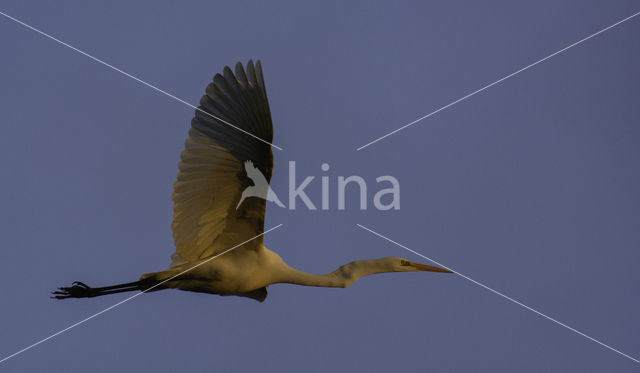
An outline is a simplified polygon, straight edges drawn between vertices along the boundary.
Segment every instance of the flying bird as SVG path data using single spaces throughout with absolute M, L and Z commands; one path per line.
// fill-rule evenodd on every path
M 254 185 L 248 187 L 243 191 L 239 202 L 236 208 L 237 210 L 246 197 L 258 197 L 275 203 L 280 207 L 286 207 L 279 199 L 273 190 L 269 187 L 269 183 L 261 172 L 255 167 L 251 161 L 245 161 L 245 169 L 248 178 L 252 181 Z
M 235 75 L 228 66 L 208 85 L 193 119 L 181 158 L 173 195 L 174 213 L 172 228 L 176 249 L 169 269 L 142 275 L 138 281 L 103 287 L 90 287 L 81 282 L 75 282 L 69 287 L 61 287 L 52 293 L 56 299 L 85 298 L 130 291 L 154 291 L 168 288 L 222 295 L 233 295 L 251 298 L 261 302 L 267 297 L 267 287 L 272 284 L 281 283 L 323 287 L 347 287 L 361 277 L 378 273 L 419 271 L 452 272 L 446 269 L 418 263 L 395 257 L 353 261 L 327 274 L 310 274 L 291 267 L 275 252 L 265 247 L 263 238 L 266 204 L 264 193 L 272 176 L 273 166 L 272 140 L 273 128 L 260 60 L 255 64 L 250 60 L 244 69 L 240 62 L 235 65 Z M 244 194 L 253 187 L 262 188 L 256 196 L 255 190 Z

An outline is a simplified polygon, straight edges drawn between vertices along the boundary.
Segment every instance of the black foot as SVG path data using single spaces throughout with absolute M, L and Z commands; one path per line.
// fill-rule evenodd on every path
M 81 282 L 77 281 L 72 283 L 72 287 L 58 287 L 59 291 L 52 291 L 53 296 L 50 298 L 60 299 L 73 298 L 77 298 L 92 297 L 98 295 L 96 291 L 92 288 Z

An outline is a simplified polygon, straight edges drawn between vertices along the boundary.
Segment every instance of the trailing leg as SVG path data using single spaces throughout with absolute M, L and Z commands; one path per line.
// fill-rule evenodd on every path
M 58 299 L 75 298 L 88 298 L 116 293 L 140 290 L 143 290 L 143 286 L 142 281 L 138 281 L 103 287 L 92 288 L 81 282 L 77 281 L 72 284 L 72 287 L 59 287 L 57 291 L 52 292 L 52 298 Z

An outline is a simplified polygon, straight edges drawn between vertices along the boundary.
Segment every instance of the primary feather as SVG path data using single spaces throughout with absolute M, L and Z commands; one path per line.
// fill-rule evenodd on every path
M 269 182 L 273 168 L 273 157 L 270 145 L 219 120 L 223 120 L 267 142 L 272 142 L 273 128 L 260 61 L 255 65 L 249 60 L 246 73 L 240 62 L 236 66 L 235 76 L 227 66 L 223 75 L 217 74 L 207 88 L 198 108 L 204 112 L 196 111 L 179 165 L 179 174 L 174 186 L 174 218 L 172 226 L 176 249 L 172 257 L 174 267 L 184 263 L 206 258 L 228 248 L 229 243 L 239 243 L 263 232 L 266 201 L 254 198 L 246 201 L 236 210 L 243 191 L 251 183 L 242 165 L 249 161 Z

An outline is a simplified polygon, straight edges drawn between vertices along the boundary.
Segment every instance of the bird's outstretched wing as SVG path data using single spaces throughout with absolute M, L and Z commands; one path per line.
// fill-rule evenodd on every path
M 229 123 L 224 123 L 205 113 L 196 110 L 180 161 L 177 180 L 174 184 L 174 218 L 172 227 L 177 251 L 172 256 L 174 266 L 212 256 L 263 232 L 266 201 L 255 198 L 246 201 L 236 210 L 242 191 L 251 184 L 243 167 L 245 161 L 251 161 L 267 180 L 271 178 L 273 167 L 273 156 L 270 143 L 273 137 L 273 128 L 260 61 L 254 65 L 250 60 L 245 71 L 240 63 L 236 64 L 235 76 L 229 67 L 225 67 L 223 75 L 217 74 L 206 89 L 206 93 L 201 99 L 199 109 Z

